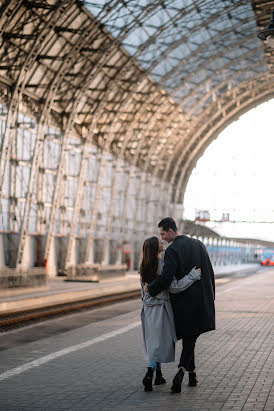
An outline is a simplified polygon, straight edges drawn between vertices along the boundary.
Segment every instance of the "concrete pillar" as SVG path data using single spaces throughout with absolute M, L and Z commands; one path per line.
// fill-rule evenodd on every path
M 104 245 L 103 256 L 102 265 L 109 265 L 110 253 L 110 240 L 109 238 L 105 238 L 104 241 Z
M 88 240 L 87 245 L 86 256 L 85 263 L 88 264 L 94 264 L 94 238 L 89 242 Z
M 34 258 L 35 253 L 34 246 L 34 240 L 33 236 L 27 235 L 25 239 L 25 245 L 23 250 L 22 263 L 18 266 L 16 267 L 19 269 L 26 269 L 32 266 L 34 266 Z
M 4 235 L 5 235 L 4 233 L 0 233 L 0 269 L 5 267 L 6 265 L 5 259 L 4 242 Z
M 78 260 L 78 256 L 77 243 L 75 238 L 74 238 L 71 245 L 71 253 L 70 258 L 68 262 L 68 266 L 75 266 L 77 264 Z
M 50 243 L 50 247 L 47 261 L 46 262 L 46 272 L 48 277 L 56 277 L 58 272 L 57 261 L 56 244 L 56 240 L 54 236 L 53 236 L 51 241 Z
M 70 242 L 71 243 L 66 246 L 69 247 L 70 245 L 70 252 L 69 256 L 66 257 L 65 269 L 68 270 L 69 274 L 69 275 L 74 276 L 76 275 L 76 267 L 78 260 L 77 251 L 77 243 L 75 237 L 73 238 L 68 239 Z M 68 253 L 68 247 L 66 250 L 66 253 Z
M 120 246 L 117 249 L 117 253 L 115 265 L 121 265 L 122 263 L 122 245 L 118 245 Z
M 131 250 L 132 250 L 131 253 L 131 270 L 133 270 L 135 265 L 135 254 L 136 250 L 135 249 L 137 246 L 138 243 L 133 237 L 130 242 Z M 141 253 L 141 250 L 140 251 Z

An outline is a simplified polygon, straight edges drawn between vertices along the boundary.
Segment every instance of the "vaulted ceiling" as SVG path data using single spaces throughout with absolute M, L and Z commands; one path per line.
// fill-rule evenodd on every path
M 269 23 L 271 10 L 274 10 L 274 1 L 258 0 L 189 0 L 59 1 L 1 0 L 0 5 L 0 33 L 1 37 L 0 60 L 0 100 L 12 110 L 19 108 L 31 114 L 41 121 L 65 129 L 69 120 L 70 131 L 82 139 L 87 138 L 96 145 L 135 164 L 148 172 L 157 167 L 159 177 L 168 180 L 174 187 L 174 201 L 180 201 L 190 174 L 198 159 L 213 139 L 229 124 L 252 107 L 274 97 L 274 52 L 256 37 L 257 32 Z

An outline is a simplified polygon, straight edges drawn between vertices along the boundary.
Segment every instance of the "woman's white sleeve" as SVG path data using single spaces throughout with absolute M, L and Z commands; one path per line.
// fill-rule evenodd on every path
M 179 293 L 183 291 L 189 287 L 196 281 L 201 279 L 201 274 L 197 270 L 193 268 L 190 272 L 181 279 L 179 280 L 174 279 L 170 285 L 169 290 L 170 293 L 174 294 Z

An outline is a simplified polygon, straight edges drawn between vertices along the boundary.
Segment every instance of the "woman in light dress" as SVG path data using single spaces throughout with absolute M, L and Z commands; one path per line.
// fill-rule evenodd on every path
M 161 275 L 164 263 L 160 256 L 164 248 L 163 242 L 155 236 L 144 240 L 140 266 L 140 270 L 142 293 L 142 303 L 141 317 L 145 358 L 147 362 L 147 372 L 142 381 L 145 391 L 153 391 L 152 384 L 155 370 L 156 372 L 155 385 L 165 384 L 166 380 L 162 374 L 161 367 L 161 363 L 175 362 L 175 350 L 176 334 L 172 308 L 170 301 L 169 293 L 179 293 L 190 287 L 193 283 L 201 278 L 201 270 L 194 267 L 189 273 L 179 280 L 173 279 L 169 289 L 164 290 L 154 297 L 151 297 L 148 293 L 144 293 L 144 285 L 154 280 L 157 275 Z

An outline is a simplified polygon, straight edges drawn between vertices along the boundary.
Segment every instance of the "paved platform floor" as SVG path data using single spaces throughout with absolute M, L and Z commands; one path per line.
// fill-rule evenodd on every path
M 71 410 L 75 411 L 88 410 L 225 410 L 255 410 L 274 411 L 274 405 L 274 270 L 269 270 L 253 276 L 218 285 L 216 298 L 217 330 L 200 336 L 197 342 L 196 356 L 199 385 L 194 388 L 187 387 L 187 378 L 183 383 L 181 394 L 170 394 L 171 379 L 176 371 L 176 363 L 166 364 L 162 367 L 168 382 L 165 386 L 157 386 L 152 393 L 144 393 L 141 381 L 145 371 L 140 323 L 140 309 L 133 311 L 84 326 L 70 331 L 5 350 L 0 352 L 0 410 Z M 177 343 L 177 360 L 179 356 L 180 342 Z M 35 334 L 35 326 L 32 329 Z

